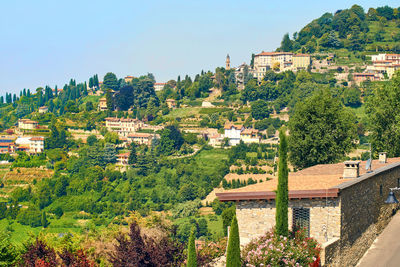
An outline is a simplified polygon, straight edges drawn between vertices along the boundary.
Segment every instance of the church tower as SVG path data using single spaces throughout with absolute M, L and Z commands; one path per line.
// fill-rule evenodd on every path
M 229 53 L 226 58 L 226 70 L 230 70 L 230 58 Z

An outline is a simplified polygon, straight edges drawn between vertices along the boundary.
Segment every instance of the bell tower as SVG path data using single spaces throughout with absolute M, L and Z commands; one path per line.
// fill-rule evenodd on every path
M 226 70 L 230 70 L 230 58 L 229 53 L 226 58 Z

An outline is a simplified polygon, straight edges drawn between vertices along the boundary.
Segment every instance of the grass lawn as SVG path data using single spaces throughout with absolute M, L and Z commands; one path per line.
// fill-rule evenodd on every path
M 201 107 L 187 107 L 183 108 L 180 108 L 174 109 L 168 114 L 164 116 L 167 118 L 175 118 L 180 117 L 178 118 L 183 118 L 194 115 L 194 116 L 198 115 L 200 110 L 201 110 Z
M 228 160 L 228 158 L 227 151 L 223 149 L 214 149 L 210 150 L 203 150 L 199 153 L 196 155 L 196 159 L 206 165 L 214 165 L 218 162 L 222 161 L 223 160 Z

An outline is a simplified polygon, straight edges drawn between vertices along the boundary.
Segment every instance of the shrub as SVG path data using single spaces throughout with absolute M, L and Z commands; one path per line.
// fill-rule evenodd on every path
M 303 231 L 290 232 L 289 237 L 277 236 L 272 229 L 263 236 L 253 240 L 247 245 L 246 245 L 242 251 L 242 258 L 245 265 L 252 266 L 308 266 L 314 262 L 319 261 L 320 246 L 315 239 L 306 237 Z

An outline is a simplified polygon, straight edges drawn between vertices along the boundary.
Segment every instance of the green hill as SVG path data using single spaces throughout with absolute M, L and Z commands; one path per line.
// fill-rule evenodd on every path
M 314 20 L 301 29 L 300 31 L 293 34 L 291 39 L 288 34 L 284 35 L 281 46 L 277 51 L 288 51 L 308 53 L 331 51 L 344 48 L 350 51 L 387 51 L 400 52 L 400 8 L 392 8 L 387 6 L 376 8 L 370 8 L 366 13 L 361 6 L 354 5 L 349 9 L 339 10 L 334 13 L 325 13 L 319 18 Z

